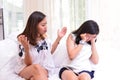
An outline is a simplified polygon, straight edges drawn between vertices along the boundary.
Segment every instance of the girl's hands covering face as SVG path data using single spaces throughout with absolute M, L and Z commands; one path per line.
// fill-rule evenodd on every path
M 82 39 L 83 40 L 87 42 L 89 41 L 93 41 L 92 42 L 96 40 L 96 36 L 98 36 L 96 34 L 92 34 L 84 33 L 85 34 L 81 34 L 80 36 Z

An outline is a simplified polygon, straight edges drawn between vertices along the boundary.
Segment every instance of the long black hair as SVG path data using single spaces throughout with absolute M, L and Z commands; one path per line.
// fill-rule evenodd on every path
M 40 22 L 47 16 L 43 13 L 39 11 L 34 11 L 29 17 L 25 28 L 23 32 L 17 36 L 24 35 L 28 38 L 28 39 L 30 42 L 30 44 L 35 45 L 37 45 L 36 39 L 37 37 L 38 31 L 37 27 L 39 23 Z M 42 39 L 44 39 L 44 36 L 41 36 Z
M 98 24 L 94 21 L 93 20 L 89 20 L 87 21 L 86 21 L 76 30 L 72 32 L 76 37 L 75 39 L 75 43 L 78 44 L 79 44 L 79 42 L 81 39 L 80 34 L 89 33 L 90 34 L 94 34 L 98 35 L 99 33 L 99 28 Z M 87 43 L 91 44 L 90 40 L 88 43 L 87 41 Z

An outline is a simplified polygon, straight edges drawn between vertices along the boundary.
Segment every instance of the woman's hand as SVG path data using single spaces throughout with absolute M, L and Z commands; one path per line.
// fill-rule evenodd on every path
M 63 38 L 64 36 L 65 35 L 67 31 L 67 27 L 63 27 L 61 30 L 58 30 L 57 34 L 58 32 L 58 36 L 61 40 L 62 36 Z
M 91 43 L 95 43 L 96 37 L 91 39 Z
M 87 41 L 85 42 L 91 41 L 91 43 L 94 43 L 96 39 L 96 35 L 93 35 L 85 33 L 83 34 L 82 34 L 79 36 L 83 39 L 81 40 Z
M 90 41 L 91 38 L 85 33 L 83 34 L 80 35 L 80 36 L 82 39 L 83 40 L 87 42 Z
M 91 39 L 91 46 L 92 54 L 90 58 L 90 59 L 94 64 L 98 64 L 99 60 L 99 58 L 96 47 L 95 42 L 96 38 L 97 37 Z
M 28 40 L 26 36 L 25 38 L 25 35 L 21 35 L 18 37 L 18 41 L 23 45 L 25 52 L 28 52 L 29 50 L 30 45 Z
M 30 45 L 28 40 L 26 36 L 25 38 L 25 35 L 21 35 L 18 37 L 18 41 L 23 45 L 25 54 L 25 59 L 24 60 L 25 64 L 29 66 L 30 65 L 32 64 L 32 59 L 29 53 L 29 51 Z
M 59 29 L 57 33 L 59 34 L 58 35 L 55 41 L 52 46 L 51 53 L 53 54 L 57 47 L 62 37 L 66 34 L 67 30 L 66 26 L 65 28 L 64 26 L 61 31 Z

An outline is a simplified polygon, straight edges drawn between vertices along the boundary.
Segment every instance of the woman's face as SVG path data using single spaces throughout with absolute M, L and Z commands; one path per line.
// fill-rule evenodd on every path
M 87 41 L 91 41 L 91 40 L 96 38 L 98 36 L 96 34 L 92 34 L 86 33 L 86 35 Z
M 37 27 L 38 31 L 38 35 L 42 35 L 46 33 L 47 31 L 47 22 L 46 17 L 40 22 L 39 23 Z

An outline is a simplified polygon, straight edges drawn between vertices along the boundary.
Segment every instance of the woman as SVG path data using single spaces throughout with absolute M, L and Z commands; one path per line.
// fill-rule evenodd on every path
M 62 37 L 66 34 L 66 30 L 67 30 L 65 26 L 61 31 L 58 31 L 58 36 L 54 43 L 53 44 L 52 46 L 51 44 L 45 33 L 47 32 L 47 26 L 46 15 L 45 15 L 41 12 L 36 11 L 34 12 L 30 15 L 28 19 L 27 24 L 24 31 L 19 35 L 18 36 L 18 40 L 20 44 L 19 46 L 20 50 L 19 56 L 17 64 L 15 68 L 15 72 L 22 77 L 28 80 L 48 80 L 48 76 L 53 73 L 54 65 L 51 54 L 52 53 L 54 52 L 56 48 Z
M 99 63 L 98 62 L 98 58 L 99 60 L 98 56 L 97 51 L 95 46 L 96 38 L 99 32 L 99 28 L 97 23 L 96 22 L 92 20 L 87 20 L 89 21 L 84 22 L 78 29 L 74 31 L 68 36 L 67 41 L 67 49 L 70 60 L 71 58 L 71 63 L 67 66 L 62 68 L 59 73 L 59 77 L 63 80 L 91 80 L 94 76 L 94 71 L 92 69 L 91 62 L 95 64 Z

